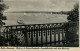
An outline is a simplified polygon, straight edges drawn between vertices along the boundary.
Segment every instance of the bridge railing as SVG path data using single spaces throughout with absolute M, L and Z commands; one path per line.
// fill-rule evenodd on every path
M 7 34 L 4 35 L 7 40 L 9 44 L 9 45 L 16 46 L 48 46 L 62 44 L 67 44 L 66 37 L 67 37 L 66 34 L 70 34 L 67 32 L 70 31 L 68 28 L 70 25 L 70 23 L 51 23 L 47 24 L 38 24 L 24 25 L 18 25 L 8 26 L 4 26 L 4 28 L 3 32 Z M 13 41 L 10 41 L 11 40 Z

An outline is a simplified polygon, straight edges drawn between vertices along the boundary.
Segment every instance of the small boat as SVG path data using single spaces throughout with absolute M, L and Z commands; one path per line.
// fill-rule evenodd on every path
M 26 13 L 23 14 L 26 15 Z
M 24 24 L 23 21 L 24 20 L 18 19 L 17 22 L 19 24 Z

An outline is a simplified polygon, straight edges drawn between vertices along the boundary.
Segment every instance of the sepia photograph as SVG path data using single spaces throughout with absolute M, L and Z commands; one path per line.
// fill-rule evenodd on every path
M 0 46 L 3 47 L 79 47 L 79 0 L 0 0 Z

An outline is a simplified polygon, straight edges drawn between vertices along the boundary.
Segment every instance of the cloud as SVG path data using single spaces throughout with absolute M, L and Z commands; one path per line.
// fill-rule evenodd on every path
M 67 11 L 72 9 L 74 5 L 77 1 L 78 0 L 5 0 L 5 2 L 10 8 L 6 11 L 28 11 L 26 10 L 30 11 L 28 10 L 34 10 L 32 11 L 36 10 L 49 11 Z
M 39 1 L 37 0 L 3 0 L 6 1 Z

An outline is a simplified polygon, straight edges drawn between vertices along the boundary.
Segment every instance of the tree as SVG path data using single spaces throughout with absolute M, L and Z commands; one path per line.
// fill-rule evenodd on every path
M 1 21 L 3 20 L 7 20 L 6 16 L 3 15 L 4 10 L 7 8 L 8 8 L 3 2 L 3 0 L 0 0 L 0 35 L 1 33 L 1 28 L 4 24 L 5 26 L 5 22 Z
M 2 36 L 1 35 L 2 34 L 1 31 L 2 26 L 6 24 L 1 20 L 7 20 L 6 16 L 3 15 L 4 10 L 8 7 L 3 3 L 3 0 L 0 0 L 0 42 L 0 46 L 2 46 L 6 43 L 3 42 L 5 42 L 5 38 Z
M 76 41 L 76 37 L 79 35 L 77 35 L 78 29 L 79 24 L 78 26 L 79 22 L 78 24 L 79 20 L 79 4 L 77 4 L 79 3 L 75 4 L 73 9 L 68 13 L 69 16 L 67 18 L 69 21 L 66 26 L 68 31 L 67 32 L 66 36 L 65 34 L 67 41 L 71 42 L 71 43 Z
M 6 24 L 1 20 L 7 20 L 6 16 L 3 15 L 4 10 L 8 7 L 3 3 L 3 0 L 0 0 L 0 27 Z
M 79 21 L 79 4 L 75 4 L 74 7 L 75 8 L 71 10 L 73 11 L 70 11 L 68 15 L 70 15 L 66 18 L 69 20 L 75 22 Z

